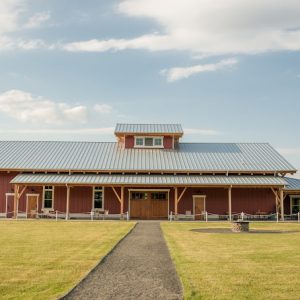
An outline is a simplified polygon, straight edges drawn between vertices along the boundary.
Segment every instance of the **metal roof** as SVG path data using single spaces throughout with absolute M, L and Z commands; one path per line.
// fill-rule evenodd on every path
M 141 172 L 146 171 L 167 172 L 223 172 L 270 172 L 285 171 L 294 172 L 296 169 L 290 164 L 276 151 L 269 144 L 245 143 L 179 143 L 178 148 L 174 149 L 124 149 L 116 143 L 88 142 L 55 142 L 37 141 L 33 142 L 29 141 L 0 141 L 0 169 L 5 170 L 21 170 L 25 171 L 40 170 L 58 171 L 62 170 L 85 171 L 117 171 L 121 172 L 134 171 Z
M 300 179 L 293 178 L 287 177 L 285 177 L 285 180 L 287 183 L 285 190 L 290 191 L 300 191 Z
M 154 185 L 152 186 L 162 185 L 166 186 L 173 185 L 196 186 L 194 185 L 217 186 L 231 185 L 236 186 L 274 186 L 285 185 L 285 181 L 282 177 L 266 176 L 224 176 L 218 175 L 214 176 L 188 175 L 108 175 L 104 174 L 100 175 L 86 174 L 74 174 L 70 175 L 64 174 L 19 174 L 10 182 L 14 184 L 66 184 L 105 185 Z
M 116 123 L 115 134 L 133 133 L 136 134 L 140 133 L 145 134 L 159 134 L 163 133 L 181 135 L 183 134 L 183 130 L 181 125 L 179 124 L 122 124 L 118 123 L 117 125 Z

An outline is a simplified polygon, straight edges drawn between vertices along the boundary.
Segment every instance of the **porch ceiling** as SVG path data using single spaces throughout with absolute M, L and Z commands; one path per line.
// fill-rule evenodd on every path
M 67 184 L 72 185 L 130 185 L 135 186 L 139 185 L 164 186 L 168 186 L 172 185 L 177 186 L 256 186 L 285 186 L 286 182 L 284 178 L 271 176 L 226 176 L 217 175 L 213 176 L 195 175 L 112 175 L 74 174 L 70 175 L 66 174 L 32 174 L 27 173 L 17 175 L 11 182 L 12 184 L 53 185 L 63 185 Z

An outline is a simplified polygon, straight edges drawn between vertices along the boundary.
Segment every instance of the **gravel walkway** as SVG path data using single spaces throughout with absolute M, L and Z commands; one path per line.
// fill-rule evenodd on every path
M 175 269 L 170 257 L 169 252 L 162 234 L 159 222 L 139 222 L 129 235 L 123 240 L 119 244 L 109 256 L 91 273 L 68 295 L 63 299 L 182 299 L 182 288 Z

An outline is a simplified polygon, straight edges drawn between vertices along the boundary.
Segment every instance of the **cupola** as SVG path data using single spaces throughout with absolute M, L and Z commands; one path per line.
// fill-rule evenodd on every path
M 144 149 L 172 149 L 176 148 L 180 138 L 183 136 L 183 132 L 181 124 L 120 124 L 120 123 L 116 125 L 115 134 L 121 146 L 125 148 Z

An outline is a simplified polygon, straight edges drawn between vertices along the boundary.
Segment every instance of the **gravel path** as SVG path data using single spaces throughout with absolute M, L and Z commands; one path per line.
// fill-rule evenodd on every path
M 170 257 L 169 252 L 162 234 L 159 222 L 139 222 L 129 235 L 123 240 L 119 244 L 109 256 L 91 273 L 68 295 L 63 299 L 182 299 L 182 288 L 175 269 Z

